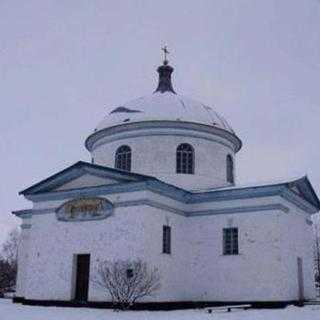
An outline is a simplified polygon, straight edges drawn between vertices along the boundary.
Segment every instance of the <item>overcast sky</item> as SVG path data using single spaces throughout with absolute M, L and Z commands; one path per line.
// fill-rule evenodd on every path
M 227 119 L 243 142 L 243 147 L 237 157 L 238 183 L 268 181 L 284 177 L 294 177 L 307 174 L 316 189 L 320 194 L 320 156 L 319 139 L 320 101 L 320 2 L 316 0 L 238 0 L 126 1 L 84 0 L 64 1 L 30 0 L 26 1 L 0 0 L 0 141 L 1 163 L 0 206 L 0 241 L 19 221 L 11 215 L 11 211 L 31 207 L 31 203 L 18 196 L 18 191 L 80 160 L 89 161 L 90 157 L 83 144 L 85 139 L 112 106 L 118 106 L 130 99 L 151 93 L 155 88 L 157 80 L 156 68 L 161 62 L 160 46 L 167 44 L 171 52 L 169 59 L 174 69 L 174 86 L 177 92 L 192 97 L 212 106 Z

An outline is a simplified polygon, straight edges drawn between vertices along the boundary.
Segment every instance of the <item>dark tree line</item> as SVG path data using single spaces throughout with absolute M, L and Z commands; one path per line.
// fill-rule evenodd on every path
M 20 234 L 19 230 L 13 230 L 9 235 L 7 239 L 4 243 L 1 248 L 0 255 L 0 297 L 4 295 L 5 293 L 15 291 L 16 280 L 17 270 L 17 253 Z

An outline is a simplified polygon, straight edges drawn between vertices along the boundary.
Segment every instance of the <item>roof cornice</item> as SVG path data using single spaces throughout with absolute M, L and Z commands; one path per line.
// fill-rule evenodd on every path
M 224 129 L 213 126 L 192 122 L 181 121 L 163 120 L 150 120 L 148 121 L 140 121 L 116 125 L 111 127 L 105 128 L 101 130 L 96 131 L 89 136 L 85 142 L 85 146 L 88 151 L 92 151 L 97 141 L 103 138 L 122 133 L 129 133 L 133 131 L 136 131 L 148 129 L 182 129 L 196 131 L 206 133 L 213 136 L 218 136 L 229 141 L 234 147 L 234 151 L 237 152 L 241 149 L 242 145 L 242 141 L 233 133 Z
M 24 196 L 40 193 L 45 193 L 49 191 L 82 175 L 88 173 L 96 176 L 108 178 L 115 179 L 121 182 L 142 181 L 149 180 L 154 180 L 155 178 L 150 176 L 134 173 L 112 168 L 90 163 L 82 161 L 80 161 L 63 170 L 19 192 L 19 194 L 26 195 Z
M 99 196 L 111 194 L 134 192 L 147 190 L 161 195 L 185 204 L 196 204 L 210 202 L 250 199 L 279 196 L 284 199 L 303 210 L 309 213 L 315 213 L 319 211 L 319 207 L 291 190 L 288 183 L 263 186 L 218 190 L 207 192 L 195 193 L 179 188 L 156 179 L 134 182 L 125 182 L 116 184 L 88 187 L 75 189 L 46 192 L 25 195 L 26 198 L 34 202 L 61 200 L 73 198 Z
M 192 204 L 230 200 L 247 199 L 266 197 L 279 196 L 283 198 L 307 212 L 312 213 L 316 213 L 320 208 L 320 202 L 307 176 L 291 181 L 274 184 L 246 187 L 234 187 L 196 193 L 197 192 L 188 191 L 183 189 L 159 180 L 154 177 L 129 172 L 80 161 L 73 165 L 26 189 L 20 192 L 28 199 L 35 202 L 68 199 L 78 197 L 83 197 L 121 193 L 136 191 L 148 190 L 167 197 L 185 204 Z M 66 190 L 54 190 L 59 186 L 86 173 L 102 177 L 116 179 L 118 183 L 95 186 Z

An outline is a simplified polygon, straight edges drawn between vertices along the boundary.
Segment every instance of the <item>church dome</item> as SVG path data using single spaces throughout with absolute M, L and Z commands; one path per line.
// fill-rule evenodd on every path
M 133 128 L 149 127 L 155 124 L 165 127 L 176 128 L 183 126 L 188 126 L 190 130 L 206 131 L 218 136 L 225 138 L 233 144 L 236 152 L 240 150 L 242 143 L 226 120 L 211 107 L 203 103 L 176 93 L 172 86 L 171 76 L 174 69 L 169 65 L 167 60 L 164 60 L 163 65 L 159 66 L 157 70 L 159 75 L 158 87 L 152 94 L 131 100 L 121 105 L 115 106 L 111 108 L 104 118 L 96 127 L 93 132 L 87 139 L 85 145 L 90 152 L 98 140 L 108 135 L 122 131 L 127 131 Z
M 176 93 L 172 85 L 171 76 L 174 69 L 164 60 L 163 64 L 157 70 L 159 74 L 159 80 L 157 88 L 152 94 L 132 100 L 121 105 L 115 106 L 109 110 L 105 117 L 97 126 L 94 131 L 86 140 L 85 144 L 87 149 L 91 154 L 92 162 L 101 165 L 152 176 L 171 184 L 190 190 L 202 188 L 224 187 L 234 184 L 234 164 L 235 154 L 240 150 L 242 143 L 224 118 L 208 105 Z
M 158 86 L 153 94 L 135 99 L 121 105 L 114 107 L 97 126 L 94 131 L 97 132 L 115 126 L 132 123 L 151 121 L 165 121 L 184 122 L 200 124 L 224 130 L 234 135 L 233 130 L 226 120 L 211 107 L 201 102 L 197 101 L 176 93 L 172 86 L 171 75 L 174 70 L 165 59 L 163 65 L 158 68 L 159 78 Z
M 96 128 L 96 131 L 105 129 L 113 126 L 135 122 L 148 121 L 178 121 L 196 123 L 215 127 L 234 133 L 232 129 L 225 119 L 210 107 L 200 102 L 167 90 L 164 92 L 157 91 L 150 95 L 138 98 L 116 107 L 100 122 Z

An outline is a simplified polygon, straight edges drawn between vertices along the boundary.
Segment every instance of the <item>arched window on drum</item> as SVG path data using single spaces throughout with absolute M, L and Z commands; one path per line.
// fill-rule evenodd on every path
M 194 155 L 194 151 L 193 147 L 189 144 L 185 143 L 178 145 L 176 152 L 176 172 L 179 174 L 194 174 L 194 161 L 195 156 Z
M 226 170 L 227 182 L 232 183 L 233 185 L 234 181 L 234 165 L 232 156 L 229 154 L 226 159 Z
M 131 149 L 129 146 L 125 145 L 123 145 L 118 148 L 115 155 L 115 168 L 118 169 L 127 171 L 131 171 Z

